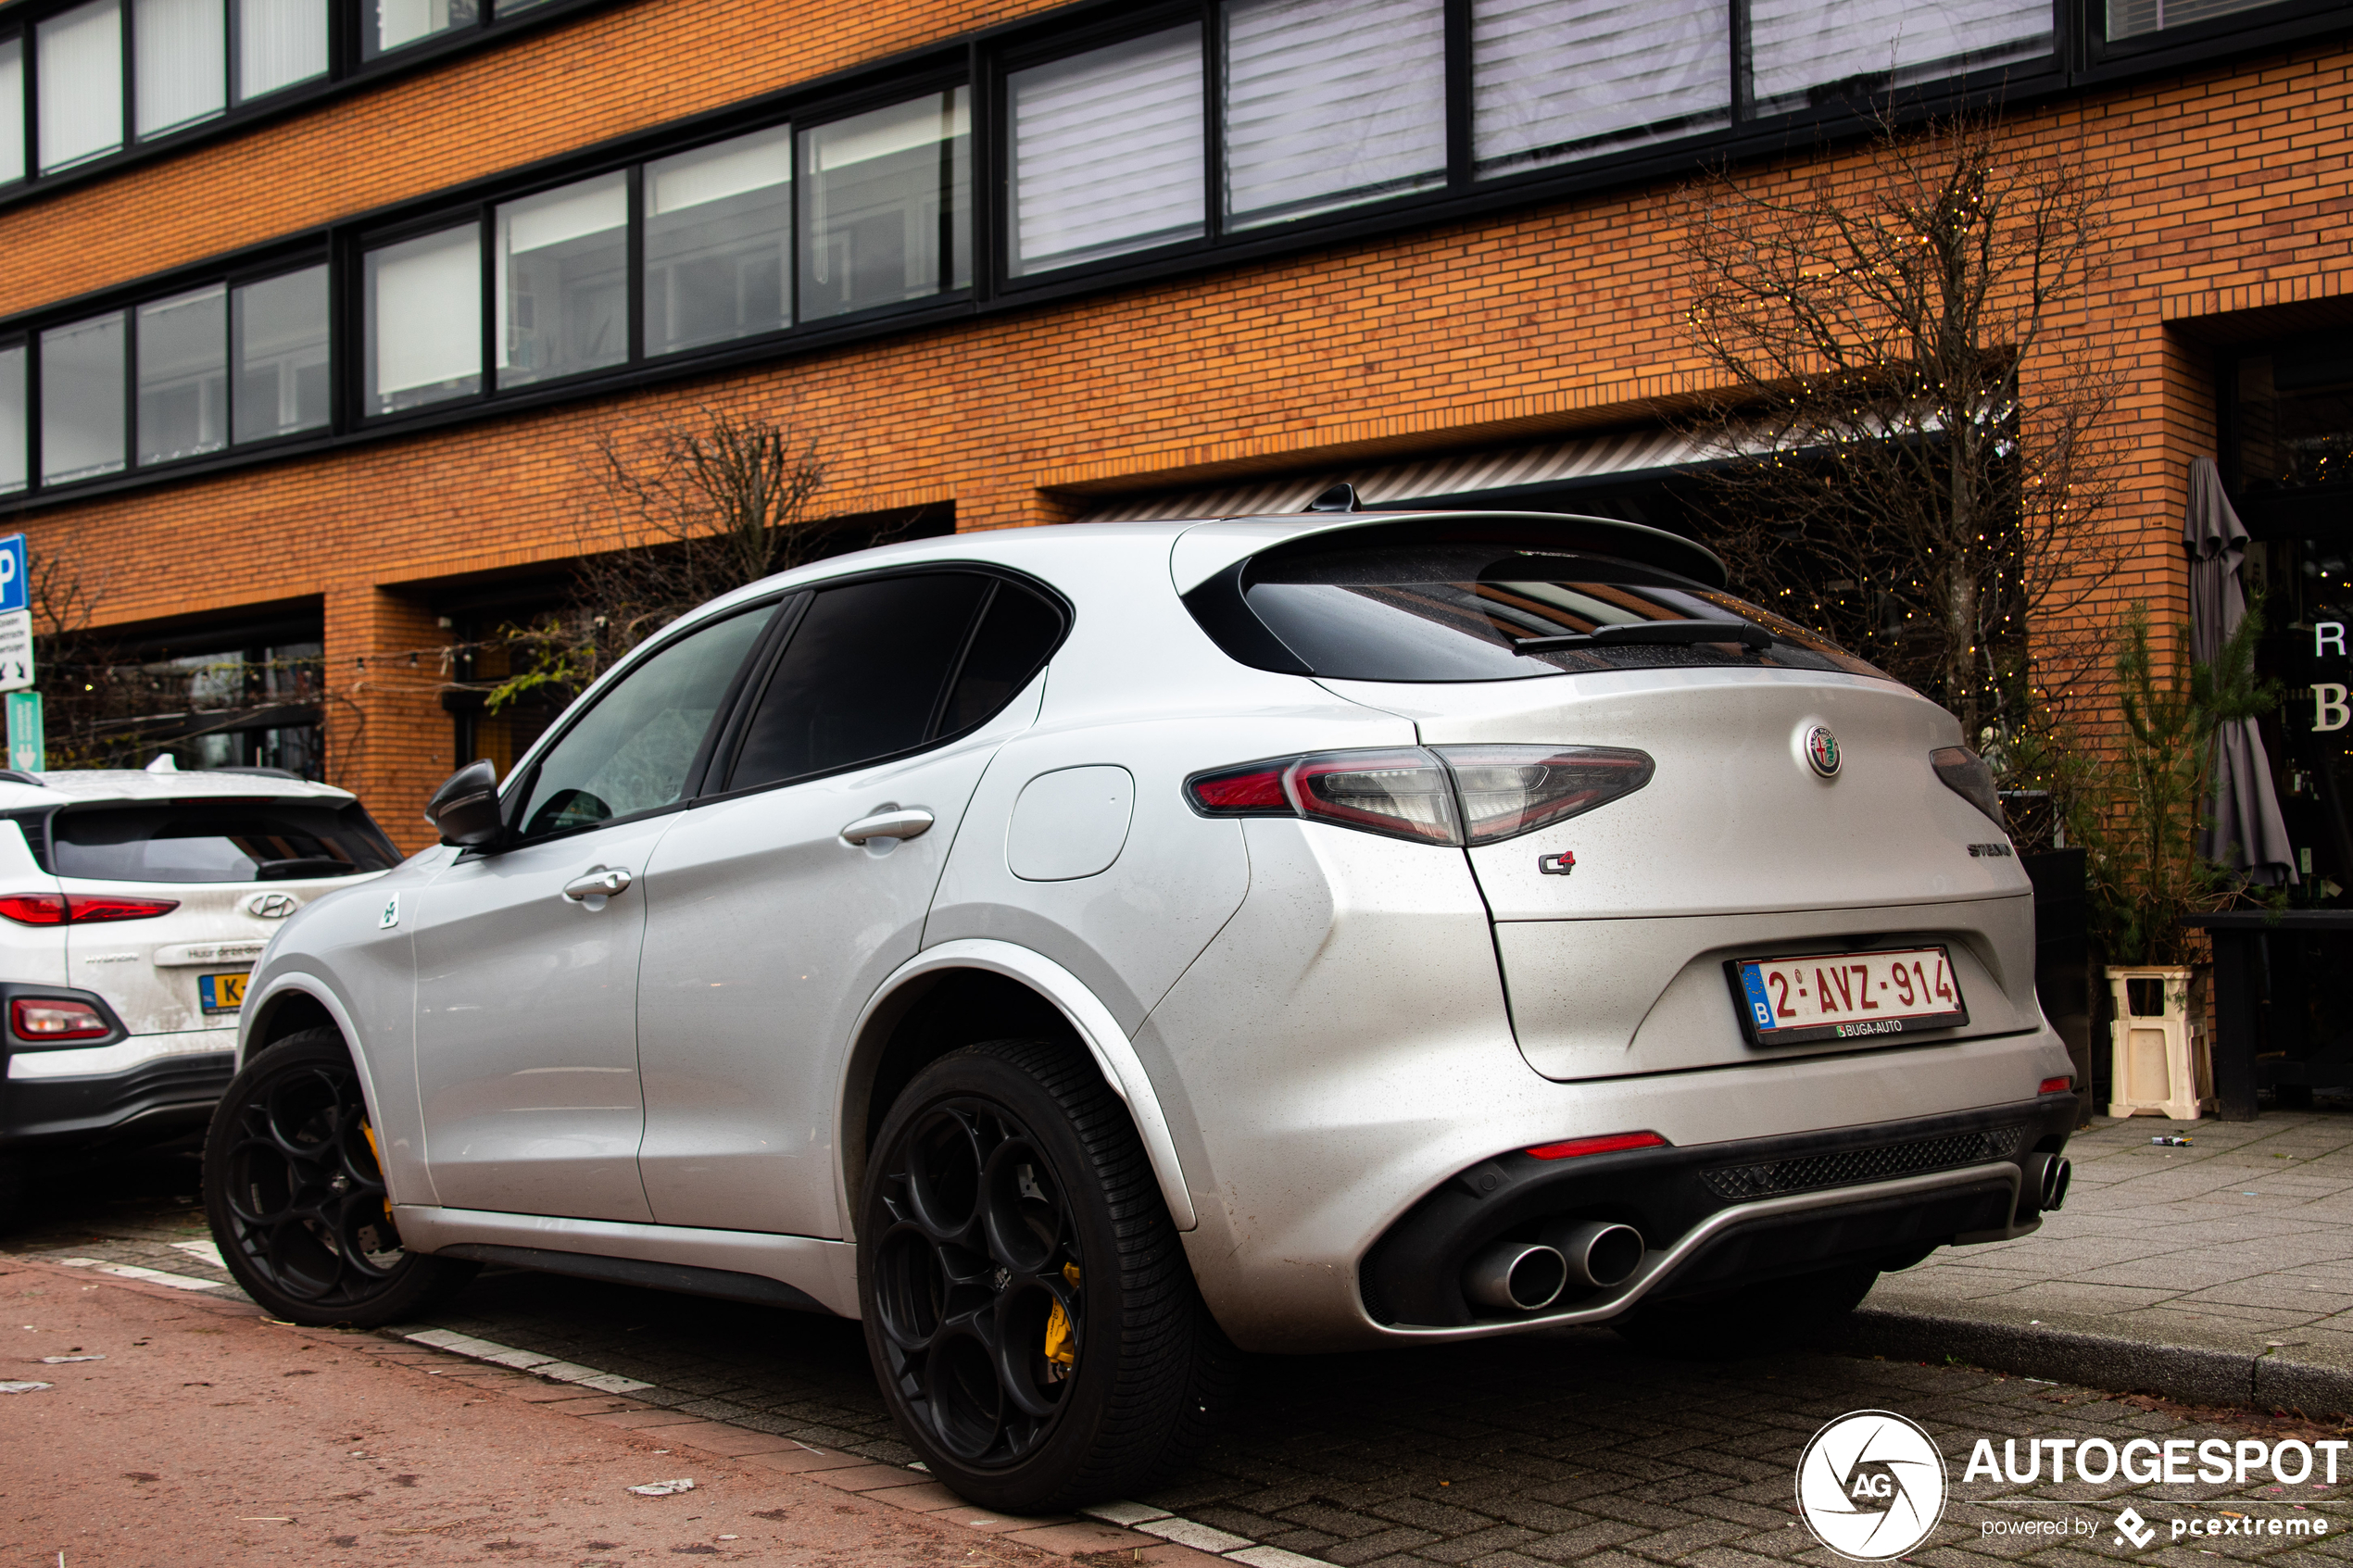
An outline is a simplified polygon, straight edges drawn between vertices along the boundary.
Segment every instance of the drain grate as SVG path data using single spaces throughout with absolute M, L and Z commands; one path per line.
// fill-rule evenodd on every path
M 1720 1198 L 1740 1201 L 1959 1167 L 2010 1157 L 2020 1146 L 2026 1128 L 2021 1124 L 1895 1144 L 1744 1165 L 1718 1167 L 1704 1173 L 1705 1182 Z

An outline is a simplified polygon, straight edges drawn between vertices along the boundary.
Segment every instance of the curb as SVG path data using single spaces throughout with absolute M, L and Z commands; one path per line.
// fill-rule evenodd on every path
M 2188 1402 L 2295 1408 L 2310 1416 L 2353 1412 L 2353 1371 L 2286 1359 L 2273 1350 L 2253 1353 L 2137 1340 L 2039 1324 L 2019 1324 L 1885 1308 L 1865 1308 L 1854 1313 L 1850 1325 L 1827 1347 L 1849 1354 L 1934 1361 L 1948 1356 L 1993 1370 L 2108 1390 L 2158 1394 Z

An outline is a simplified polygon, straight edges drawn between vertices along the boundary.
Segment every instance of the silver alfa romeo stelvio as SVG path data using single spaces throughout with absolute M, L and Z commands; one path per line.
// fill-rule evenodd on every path
M 484 1261 L 690 1290 L 860 1319 L 888 1407 L 934 1474 L 977 1503 L 1030 1512 L 1132 1493 L 1198 1444 L 1235 1382 L 1235 1354 L 1432 1343 L 1601 1322 L 1668 1354 L 1743 1354 L 1825 1323 L 1935 1248 L 2020 1237 L 2063 1198 L 2077 1098 L 2032 987 L 2033 909 L 1989 774 L 1946 712 L 1804 628 L 1725 593 L 1722 562 L 1685 539 L 1620 521 L 1548 514 L 1349 512 L 1040 528 L 907 543 L 826 560 L 734 592 L 670 625 L 585 692 L 503 782 L 476 761 L 433 799 L 440 843 L 365 886 L 322 895 L 287 921 L 257 966 L 206 1166 L 210 1217 L 230 1268 L 272 1313 L 309 1323 L 413 1320 Z

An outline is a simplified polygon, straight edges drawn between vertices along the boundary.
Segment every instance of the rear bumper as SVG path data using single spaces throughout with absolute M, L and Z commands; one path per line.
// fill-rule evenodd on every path
M 2007 1239 L 2032 1232 L 2041 1222 L 2026 1164 L 2034 1155 L 2059 1153 L 2076 1122 L 2077 1097 L 2055 1095 L 1962 1113 L 1684 1148 L 1657 1148 L 1552 1162 L 1512 1151 L 1458 1173 L 1423 1198 L 1382 1235 L 1359 1267 L 1365 1311 L 1386 1334 L 1420 1338 L 1474 1337 L 1541 1325 L 1608 1321 L 1643 1300 L 1698 1295 L 1847 1263 L 1904 1267 L 1939 1245 Z M 1495 1241 L 1532 1239 L 1549 1224 L 1587 1219 L 1634 1225 L 1648 1245 L 1642 1262 L 1624 1283 L 1528 1314 L 1473 1306 L 1459 1285 L 1470 1259 Z
M 204 1125 L 234 1072 L 234 1030 L 208 1030 L 182 1034 L 139 1035 L 88 1048 L 11 1052 L 0 1085 L 0 1153 L 70 1148 L 168 1136 Z

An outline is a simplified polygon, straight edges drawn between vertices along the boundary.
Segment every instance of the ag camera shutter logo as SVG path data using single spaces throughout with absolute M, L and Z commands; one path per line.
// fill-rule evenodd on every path
M 1838 1555 L 1864 1562 L 1888 1561 L 1911 1550 L 1928 1537 L 1941 1520 L 1947 1501 L 1947 1474 L 1944 1458 L 1928 1433 L 1907 1418 L 1884 1411 L 1861 1411 L 1843 1415 L 1822 1427 L 1809 1442 L 1799 1462 L 1796 1490 L 1800 1513 L 1818 1540 Z

